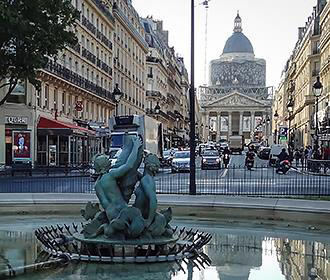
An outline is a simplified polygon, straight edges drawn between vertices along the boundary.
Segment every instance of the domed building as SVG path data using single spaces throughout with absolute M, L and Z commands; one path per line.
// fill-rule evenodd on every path
M 252 140 L 259 140 L 268 139 L 271 129 L 267 127 L 262 128 L 261 126 L 264 121 L 270 123 L 271 114 L 270 89 L 266 87 L 266 62 L 264 59 L 255 57 L 253 45 L 246 35 L 243 33 L 242 24 L 242 20 L 238 12 L 234 22 L 234 32 L 227 40 L 224 46 L 223 51 L 219 58 L 211 61 L 210 66 L 209 85 L 200 88 L 200 100 L 204 114 L 205 128 L 203 134 L 204 141 L 208 140 L 219 141 L 220 139 L 229 140 L 230 136 L 242 136 L 244 142 L 249 142 Z
M 228 87 L 265 87 L 266 83 L 266 63 L 264 59 L 255 58 L 253 46 L 248 38 L 244 34 L 242 31 L 242 21 L 238 13 L 235 19 L 234 32 L 228 39 L 225 44 L 222 54 L 219 59 L 212 60 L 210 64 L 210 78 L 209 85 L 213 86 Z

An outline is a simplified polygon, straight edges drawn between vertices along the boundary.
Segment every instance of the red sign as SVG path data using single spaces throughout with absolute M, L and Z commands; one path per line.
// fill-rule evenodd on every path
M 83 109 L 83 102 L 78 100 L 79 101 L 76 101 L 75 107 L 76 111 L 82 111 Z
M 31 132 L 29 131 L 13 131 L 13 135 L 12 137 L 13 141 L 12 145 L 13 155 L 13 161 L 31 161 Z

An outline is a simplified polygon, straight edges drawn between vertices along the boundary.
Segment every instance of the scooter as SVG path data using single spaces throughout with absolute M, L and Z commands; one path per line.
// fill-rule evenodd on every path
M 228 165 L 229 165 L 230 158 L 229 154 L 225 153 L 227 154 L 224 154 L 223 159 L 224 166 L 227 170 L 228 169 Z
M 248 158 L 247 158 L 246 162 L 246 166 L 248 170 L 251 170 L 253 168 L 254 164 L 254 159 Z
M 276 169 L 276 173 L 279 173 L 286 174 L 289 170 L 291 166 L 290 162 L 289 160 L 285 160 L 281 162 L 280 162 L 277 168 Z

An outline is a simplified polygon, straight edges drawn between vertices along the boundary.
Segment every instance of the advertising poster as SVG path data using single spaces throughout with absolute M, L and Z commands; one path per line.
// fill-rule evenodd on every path
M 13 161 L 31 161 L 31 132 L 29 131 L 13 131 L 13 137 L 12 135 L 13 142 L 12 146 L 13 152 Z
M 224 132 L 228 132 L 229 128 L 229 121 L 228 116 L 221 116 L 220 119 L 221 127 L 221 131 Z
M 250 132 L 251 130 L 251 117 L 249 116 L 243 116 L 243 132 Z

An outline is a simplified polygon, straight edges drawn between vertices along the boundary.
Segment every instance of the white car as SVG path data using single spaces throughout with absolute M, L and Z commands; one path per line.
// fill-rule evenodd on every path
M 179 151 L 175 153 L 173 157 L 171 168 L 172 173 L 183 171 L 190 171 L 190 152 L 188 151 Z

